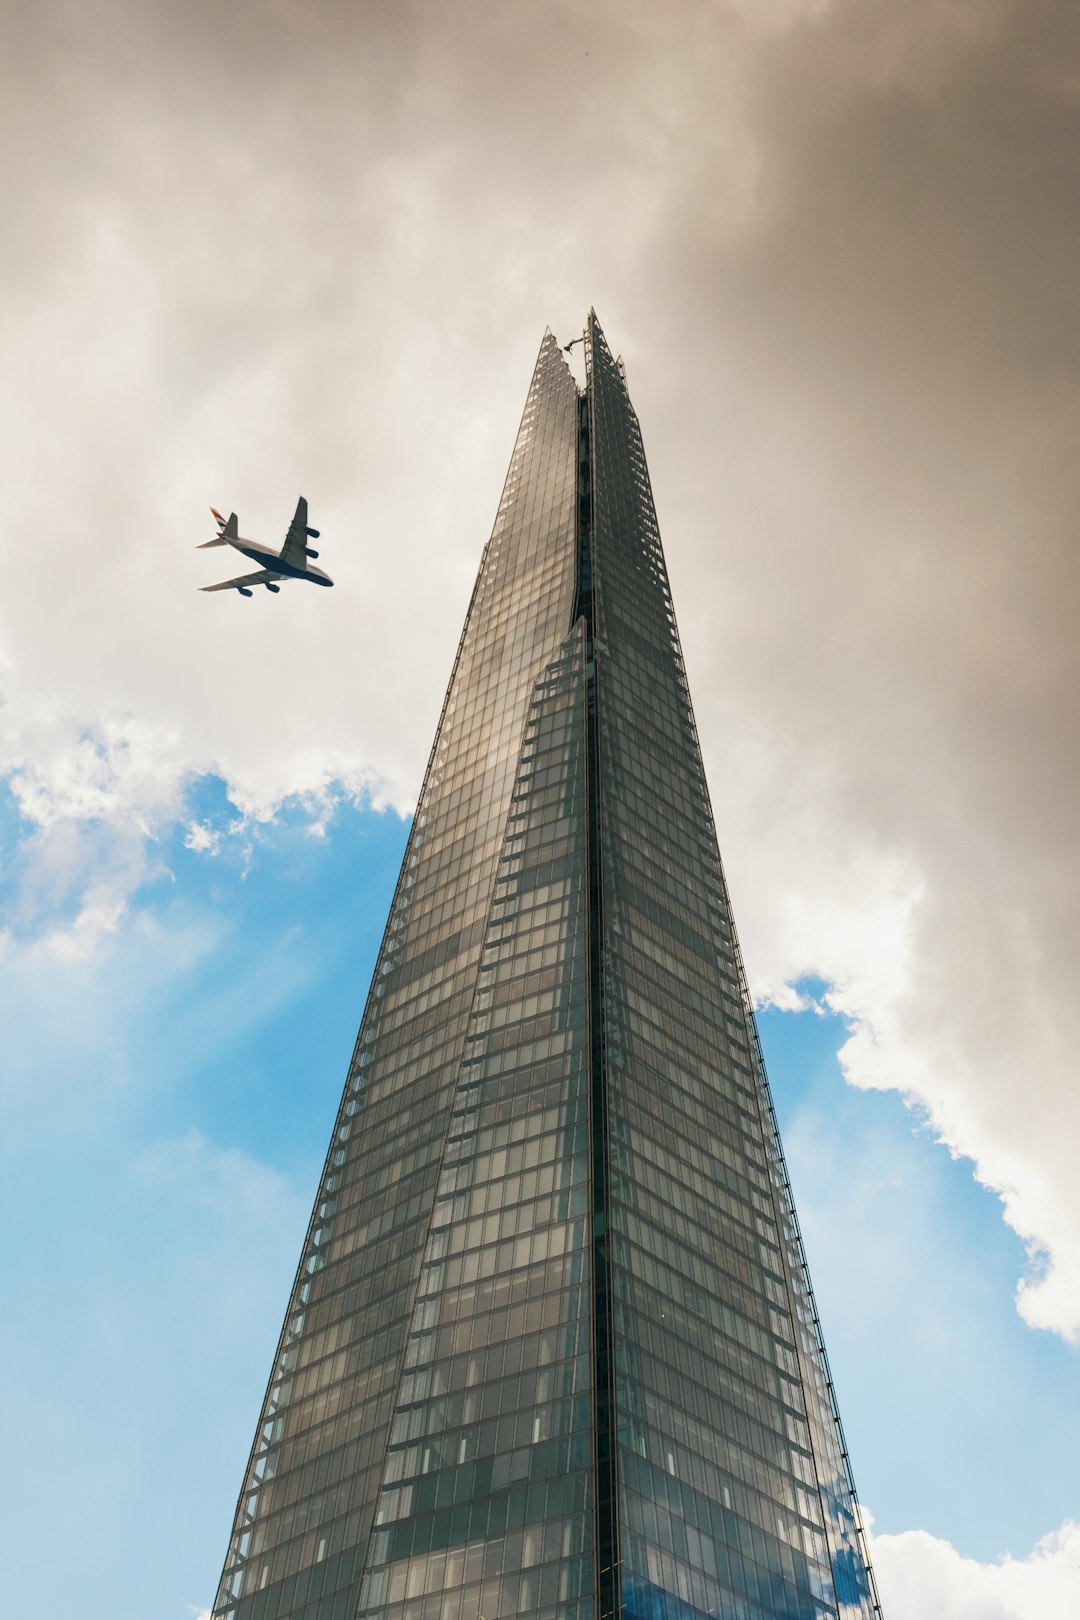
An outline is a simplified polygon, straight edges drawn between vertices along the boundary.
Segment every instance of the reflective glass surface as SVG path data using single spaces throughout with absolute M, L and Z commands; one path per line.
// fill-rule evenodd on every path
M 587 1134 L 586 912 L 584 826 L 584 636 L 580 625 L 539 679 L 529 715 L 451 1120 L 391 1434 L 371 1551 L 357 1613 L 395 1620 L 434 1614 L 448 1620 L 486 1615 L 591 1616 L 591 1385 L 587 1232 L 588 1171 Z
M 586 332 L 587 389 L 580 395 L 551 335 L 542 344 L 492 538 L 482 560 L 251 1453 L 214 1620 L 578 1620 L 868 1620 L 879 1615 L 720 862 L 638 424 L 621 371 L 592 315 Z
M 809 1302 L 799 1242 L 735 942 L 638 425 L 619 366 L 591 321 L 592 506 L 603 879 L 603 1004 L 610 1170 L 610 1230 L 618 1444 L 617 1503 L 622 1613 L 629 1617 L 720 1615 L 740 1620 L 816 1620 L 873 1613 Z
M 567 636 L 575 582 L 574 507 L 576 479 L 577 389 L 551 336 L 542 344 L 490 543 L 485 551 L 422 791 L 267 1392 L 214 1612 L 227 1620 L 340 1620 L 352 1615 L 381 1479 L 462 1058 L 525 721 L 537 677 Z

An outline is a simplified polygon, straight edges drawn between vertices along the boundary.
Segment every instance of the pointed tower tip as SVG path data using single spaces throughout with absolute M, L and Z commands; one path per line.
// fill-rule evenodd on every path
M 590 307 L 588 318 L 588 330 L 594 343 L 598 342 L 606 351 L 608 347 L 603 329 L 596 314 L 595 308 Z

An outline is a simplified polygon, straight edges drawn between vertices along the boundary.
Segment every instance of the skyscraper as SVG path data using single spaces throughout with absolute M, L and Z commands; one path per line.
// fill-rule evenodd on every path
M 590 314 L 581 392 L 550 333 L 542 343 L 492 536 L 485 551 L 429 762 L 252 1449 L 214 1614 L 217 1620 L 596 1620 L 612 1615 L 641 1620 L 866 1620 L 879 1613 L 722 872 L 641 440 L 622 369 Z

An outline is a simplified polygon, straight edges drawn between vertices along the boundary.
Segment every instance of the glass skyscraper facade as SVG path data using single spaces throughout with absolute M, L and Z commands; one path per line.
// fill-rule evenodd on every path
M 639 429 L 622 372 L 592 314 L 585 331 L 586 385 L 580 391 L 550 333 L 542 343 L 499 509 L 470 604 L 251 1452 L 214 1613 L 215 1620 L 569 1620 L 869 1620 L 880 1615 L 722 872 Z

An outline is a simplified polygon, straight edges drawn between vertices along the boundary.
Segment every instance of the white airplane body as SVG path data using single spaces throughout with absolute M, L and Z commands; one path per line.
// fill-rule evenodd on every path
M 220 535 L 196 548 L 201 549 L 230 545 L 252 561 L 261 564 L 260 570 L 199 589 L 210 592 L 233 589 L 245 596 L 251 596 L 255 585 L 263 585 L 271 592 L 277 593 L 283 580 L 298 579 L 324 586 L 333 586 L 333 581 L 325 572 L 311 564 L 310 560 L 319 554 L 307 545 L 308 538 L 319 538 L 319 531 L 307 526 L 308 510 L 306 498 L 300 496 L 294 516 L 280 551 L 239 536 L 237 515 L 233 512 L 227 520 L 211 506 L 211 510 L 219 526 Z

